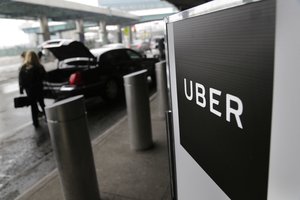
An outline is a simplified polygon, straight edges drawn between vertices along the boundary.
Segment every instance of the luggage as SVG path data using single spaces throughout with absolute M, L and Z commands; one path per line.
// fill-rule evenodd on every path
M 25 106 L 29 106 L 30 104 L 30 99 L 26 96 L 21 96 L 19 97 L 15 97 L 14 100 L 14 107 L 17 108 L 23 107 Z

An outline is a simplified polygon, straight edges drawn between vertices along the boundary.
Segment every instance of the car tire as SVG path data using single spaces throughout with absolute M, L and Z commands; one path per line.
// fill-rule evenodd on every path
M 120 95 L 120 88 L 118 82 L 114 79 L 109 79 L 105 84 L 103 92 L 103 98 L 107 101 L 115 101 Z

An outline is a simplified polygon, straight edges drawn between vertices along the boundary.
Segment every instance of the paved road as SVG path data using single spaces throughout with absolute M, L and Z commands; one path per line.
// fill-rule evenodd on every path
M 13 106 L 13 97 L 18 96 L 18 85 L 16 77 L 18 64 L 12 64 L 0 67 L 1 73 L 1 77 L 5 77 L 0 82 L 0 97 L 1 101 L 0 108 L 0 199 L 12 200 L 21 193 L 37 181 L 57 167 L 52 153 L 52 148 L 49 139 L 49 134 L 47 124 L 43 118 L 40 119 L 42 128 L 36 129 L 32 126 L 30 108 L 28 107 L 16 109 Z M 86 101 L 88 123 L 90 135 L 92 139 L 96 137 L 102 133 L 118 120 L 122 118 L 126 113 L 125 106 L 125 102 L 121 101 L 114 104 L 109 104 L 105 102 L 100 98 L 94 98 Z M 46 100 L 46 105 L 52 104 L 53 100 Z

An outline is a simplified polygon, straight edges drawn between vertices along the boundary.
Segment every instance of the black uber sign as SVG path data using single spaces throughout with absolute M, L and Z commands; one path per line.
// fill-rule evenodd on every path
M 238 200 L 256 200 L 267 199 L 269 157 L 271 122 L 273 75 L 275 18 L 275 2 L 270 0 L 263 1 L 216 12 L 179 21 L 174 23 L 174 38 L 178 103 L 180 138 L 181 144 L 193 158 L 231 199 Z

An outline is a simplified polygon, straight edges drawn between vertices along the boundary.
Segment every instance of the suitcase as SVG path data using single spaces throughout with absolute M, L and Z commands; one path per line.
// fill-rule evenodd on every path
M 22 96 L 18 97 L 15 97 L 14 100 L 14 107 L 16 108 L 25 107 L 23 106 L 28 106 L 30 105 L 30 101 L 28 97 L 26 96 Z

